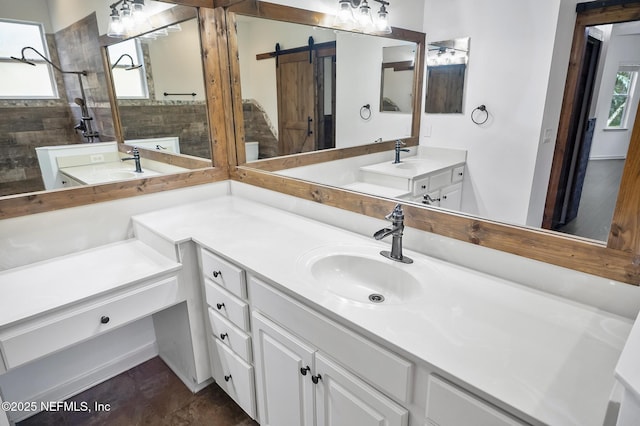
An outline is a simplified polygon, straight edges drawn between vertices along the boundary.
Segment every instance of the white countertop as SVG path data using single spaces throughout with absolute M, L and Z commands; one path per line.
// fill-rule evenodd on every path
M 410 157 L 401 157 L 401 162 L 395 165 L 392 161 L 388 161 L 360 167 L 361 171 L 385 175 L 410 179 L 429 174 L 463 164 L 464 160 L 457 159 L 444 156 L 425 157 L 414 156 Z
M 143 173 L 135 173 L 135 164 L 131 161 L 121 162 L 123 161 L 117 161 L 113 162 L 108 162 L 60 168 L 60 172 L 82 184 L 96 184 L 120 180 L 135 179 L 144 178 L 161 174 L 160 172 L 143 168 Z
M 136 216 L 133 221 L 176 243 L 192 239 L 277 283 L 284 289 L 336 319 L 345 320 L 464 382 L 484 393 L 543 423 L 554 425 L 601 425 L 614 383 L 614 368 L 632 325 L 630 320 L 514 283 L 405 250 L 405 254 L 417 260 L 413 266 L 424 269 L 425 295 L 400 305 L 372 305 L 346 300 L 309 285 L 296 266 L 301 256 L 319 247 L 334 244 L 369 246 L 372 251 L 390 247 L 390 241 L 381 242 L 235 196 L 226 196 L 206 201 Z
M 635 398 L 638 401 L 640 401 L 640 317 L 638 317 L 629 336 L 622 354 L 615 369 L 615 373 L 616 377 Z
M 341 186 L 342 188 L 354 191 L 361 192 L 378 196 L 382 197 L 397 198 L 407 196 L 411 192 L 404 189 L 400 189 L 374 184 L 363 182 L 353 182 L 353 183 Z
M 24 320 L 94 297 L 105 294 L 136 283 L 181 269 L 181 265 L 165 257 L 138 240 L 128 240 L 56 258 L 0 272 L 0 328 Z

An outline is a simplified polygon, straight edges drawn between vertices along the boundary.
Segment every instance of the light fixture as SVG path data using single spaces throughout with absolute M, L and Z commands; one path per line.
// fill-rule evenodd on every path
M 388 12 L 386 8 L 390 3 L 383 0 L 374 0 L 382 5 L 381 6 L 377 14 L 375 21 L 375 32 L 379 34 L 390 34 L 392 31 L 389 20 Z
M 109 28 L 107 34 L 109 37 L 118 38 L 126 37 L 128 33 L 131 33 L 136 25 L 146 22 L 147 18 L 144 12 L 144 8 L 145 4 L 144 0 L 120 0 L 110 5 L 111 10 L 110 17 Z
M 367 0 L 338 0 L 338 6 L 334 20 L 334 25 L 343 28 L 351 30 L 357 30 L 366 33 L 383 34 L 387 34 L 391 33 L 387 8 L 389 2 L 382 0 L 373 0 L 381 4 L 381 6 L 374 19 L 374 16 Z

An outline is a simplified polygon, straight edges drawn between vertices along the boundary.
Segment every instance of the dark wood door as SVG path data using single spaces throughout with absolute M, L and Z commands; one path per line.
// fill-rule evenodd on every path
M 300 52 L 283 55 L 278 58 L 277 75 L 278 107 L 279 155 L 286 155 L 317 150 L 317 145 L 316 137 L 317 133 L 316 106 L 316 85 L 315 66 L 316 56 L 314 52 Z
M 428 113 L 462 113 L 463 99 L 463 92 L 466 68 L 466 64 L 451 64 L 453 65 L 432 66 L 428 68 L 428 77 L 426 103 L 426 107 L 425 111 Z

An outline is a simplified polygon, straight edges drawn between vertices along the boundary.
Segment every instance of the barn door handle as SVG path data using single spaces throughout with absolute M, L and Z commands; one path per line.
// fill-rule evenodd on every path
M 307 132 L 307 136 L 309 136 L 313 134 L 313 132 L 311 128 L 311 124 L 313 121 L 313 120 L 309 115 L 307 121 L 308 127 Z

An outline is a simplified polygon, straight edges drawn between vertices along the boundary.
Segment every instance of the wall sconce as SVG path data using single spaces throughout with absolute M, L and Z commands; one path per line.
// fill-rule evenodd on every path
M 382 0 L 372 0 L 382 5 L 375 16 L 372 13 L 368 0 L 338 0 L 338 7 L 334 21 L 334 25 L 348 29 L 358 30 L 366 33 L 379 34 L 388 34 L 392 32 L 389 22 L 389 18 L 387 8 L 389 2 Z
M 144 12 L 145 0 L 120 0 L 110 5 L 111 10 L 109 26 L 107 34 L 109 37 L 118 38 L 124 38 L 138 23 L 146 20 L 146 16 Z M 117 9 L 120 4 L 120 10 Z

